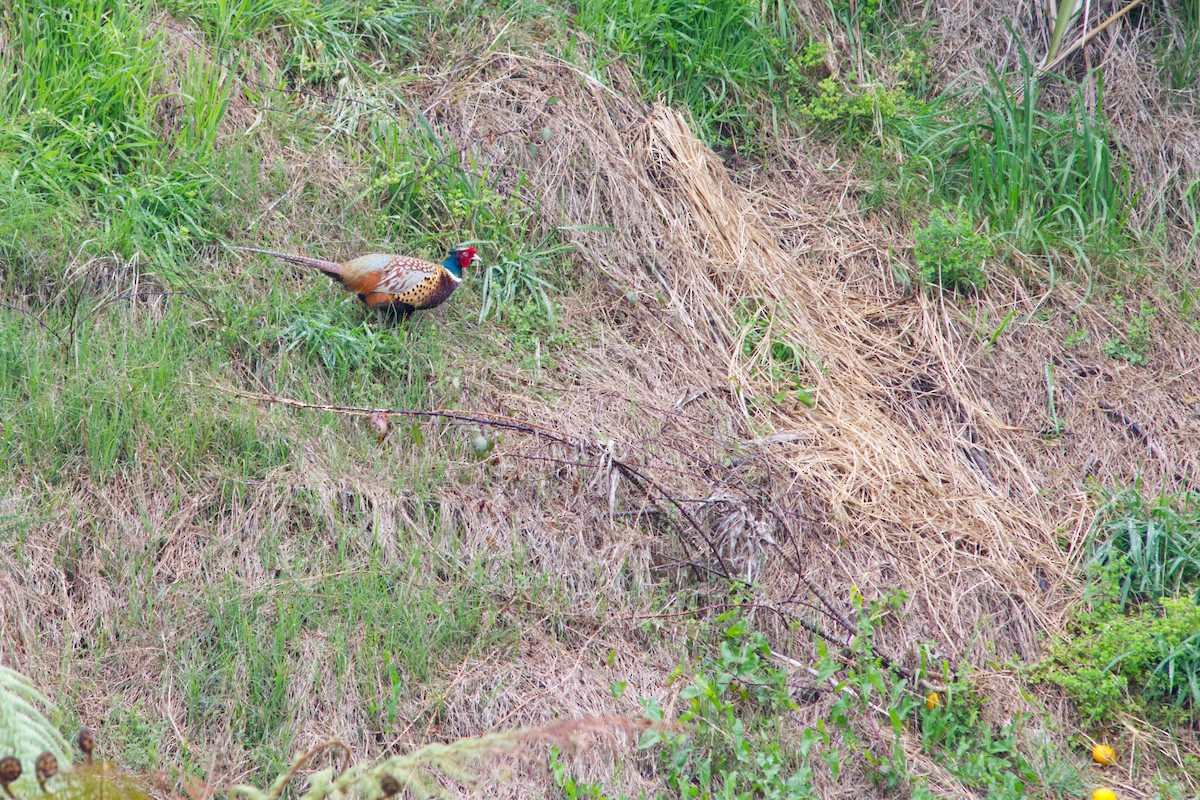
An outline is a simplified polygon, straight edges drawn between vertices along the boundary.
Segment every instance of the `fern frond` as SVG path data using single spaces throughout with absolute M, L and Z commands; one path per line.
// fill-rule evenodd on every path
M 0 664 L 0 757 L 13 756 L 19 760 L 23 768 L 22 777 L 12 784 L 13 791 L 40 792 L 35 775 L 34 764 L 40 754 L 50 752 L 61 765 L 69 764 L 69 745 L 48 717 L 58 712 L 52 703 L 38 691 L 28 677 Z
M 642 732 L 651 727 L 664 727 L 644 719 L 635 720 L 621 717 L 599 717 L 580 720 L 565 720 L 545 726 L 517 729 L 443 743 L 428 744 L 409 753 L 393 756 L 375 765 L 355 765 L 336 777 L 331 767 L 308 776 L 308 789 L 300 800 L 342 800 L 353 797 L 391 797 L 403 790 L 419 800 L 448 799 L 458 796 L 446 783 L 468 786 L 480 783 L 485 776 L 485 762 L 490 758 L 500 756 L 519 756 L 544 743 L 570 747 L 581 734 L 615 739 L 622 734 L 631 743 Z M 290 768 L 276 779 L 265 791 L 246 785 L 233 787 L 229 796 L 255 800 L 278 800 L 294 776 L 318 753 L 337 743 L 333 742 L 296 756 Z

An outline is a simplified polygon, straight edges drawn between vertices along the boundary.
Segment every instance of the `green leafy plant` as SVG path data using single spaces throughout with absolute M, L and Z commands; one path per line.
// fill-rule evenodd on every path
M 877 120 L 883 122 L 897 116 L 905 106 L 906 99 L 902 92 L 881 86 L 863 87 L 851 87 L 845 82 L 840 82 L 830 75 L 819 80 L 810 93 L 797 95 L 797 111 L 801 118 L 811 122 L 827 124 L 839 129 L 866 129 Z
M 728 626 L 722 636 L 717 657 L 705 661 L 679 695 L 686 705 L 678 721 L 693 731 L 689 733 L 655 729 L 644 734 L 639 745 L 641 749 L 662 745 L 660 759 L 668 785 L 681 796 L 701 799 L 758 796 L 787 800 L 816 797 L 812 782 L 812 770 L 804 763 L 817 736 L 814 731 L 799 743 L 798 752 L 791 752 L 778 738 L 779 721 L 795 705 L 787 690 L 787 674 L 772 662 L 770 650 L 762 634 L 751 630 L 733 611 L 721 617 Z M 655 703 L 648 703 L 647 716 L 652 720 L 661 720 L 661 712 Z
M 485 266 L 481 288 L 482 298 L 478 317 L 480 322 L 488 318 L 502 319 L 512 314 L 522 302 L 528 301 L 549 320 L 553 320 L 554 309 L 548 294 L 554 289 L 553 285 L 542 276 L 547 270 L 547 262 L 568 250 L 568 246 L 562 244 L 554 245 L 544 240 L 528 252 L 517 253 Z
M 808 407 L 815 406 L 815 400 L 805 383 L 807 357 L 802 347 L 788 341 L 780 331 L 773 330 L 771 318 L 761 308 L 756 312 L 747 307 L 738 314 L 746 328 L 742 343 L 742 354 L 762 369 L 776 393 L 768 400 L 777 404 L 793 399 Z
M 1200 503 L 1192 492 L 1146 500 L 1137 486 L 1110 494 L 1089 537 L 1092 555 L 1089 567 L 1093 574 L 1092 602 L 1075 613 L 1065 639 L 1051 646 L 1046 658 L 1030 671 L 1032 678 L 1061 686 L 1088 720 L 1106 720 L 1124 711 L 1132 698 L 1140 712 L 1159 718 L 1178 712 L 1194 717 L 1200 702 L 1200 609 L 1187 595 L 1200 583 Z
M 984 721 L 981 698 L 965 673 L 951 680 L 947 663 L 940 678 L 945 687 L 932 709 L 913 690 L 912 682 L 876 653 L 873 641 L 878 626 L 886 617 L 900 611 L 906 598 L 900 591 L 866 603 L 856 591 L 850 598 L 857 612 L 857 629 L 850 663 L 838 663 L 823 646 L 819 646 L 818 679 L 840 674 L 841 678 L 834 688 L 839 695 L 828 716 L 844 745 L 871 767 L 871 776 L 885 787 L 908 787 L 913 797 L 931 797 L 923 781 L 910 773 L 900 736 L 911 723 L 919 726 L 922 745 L 938 763 L 966 785 L 977 788 L 995 800 L 1020 800 L 1041 780 L 1019 748 L 1020 719 L 999 728 Z M 851 721 L 882 707 L 887 711 L 892 737 L 886 746 L 873 750 L 857 733 Z M 924 654 L 917 678 L 924 678 Z
M 1032 679 L 1058 685 L 1075 701 L 1086 721 L 1107 723 L 1131 711 L 1161 720 L 1179 712 L 1192 719 L 1200 705 L 1200 610 L 1189 598 L 1159 598 L 1157 603 L 1141 605 L 1122 613 L 1114 595 L 1077 614 L 1068 628 L 1066 638 L 1050 646 L 1047 657 L 1029 672 Z
M 1143 302 L 1138 313 L 1133 316 L 1129 323 L 1127 334 L 1124 340 L 1114 338 L 1106 340 L 1101 346 L 1101 351 L 1110 358 L 1123 361 L 1135 366 L 1143 366 L 1150 362 L 1147 353 L 1151 343 L 1152 323 L 1157 312 L 1155 308 L 1147 302 Z M 1124 309 L 1123 303 L 1116 303 L 1118 308 Z
M 1029 791 L 1039 780 L 1036 772 L 1018 746 L 1019 720 L 996 729 L 982 718 L 983 699 L 967 679 L 961 677 L 947 684 L 934 708 L 925 710 L 920 717 L 921 742 L 924 749 L 934 755 L 937 761 L 966 785 L 978 789 L 994 800 L 1016 800 L 1027 796 Z
M 948 210 L 936 210 L 931 213 L 929 222 L 915 232 L 914 255 L 921 278 L 928 286 L 936 286 L 948 291 L 956 291 L 968 287 L 982 287 L 986 285 L 986 274 L 983 270 L 984 263 L 995 254 L 992 245 L 985 235 L 977 232 L 969 216 L 960 211 L 957 215 Z
M 1073 314 L 1070 319 L 1073 329 L 1068 333 L 1064 339 L 1063 346 L 1068 349 L 1078 346 L 1087 342 L 1089 338 L 1089 332 L 1080 326 L 1078 315 Z
M 609 800 L 600 784 L 581 781 L 570 773 L 567 766 L 561 758 L 561 750 L 557 747 L 553 747 L 549 756 L 549 764 L 554 782 L 562 792 L 565 800 Z
M 69 764 L 68 755 L 70 748 L 48 716 L 56 713 L 52 703 L 38 691 L 26 676 L 0 664 L 0 756 L 16 757 L 25 767 L 21 777 L 9 791 L 18 793 L 27 792 L 30 797 L 40 791 L 35 778 L 34 762 L 43 753 L 49 753 L 62 765 Z

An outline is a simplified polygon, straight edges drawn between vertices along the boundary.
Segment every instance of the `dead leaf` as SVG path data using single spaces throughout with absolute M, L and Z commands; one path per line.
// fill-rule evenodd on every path
M 377 443 L 382 444 L 389 432 L 389 425 L 386 413 L 377 411 L 371 414 L 369 418 L 377 433 Z

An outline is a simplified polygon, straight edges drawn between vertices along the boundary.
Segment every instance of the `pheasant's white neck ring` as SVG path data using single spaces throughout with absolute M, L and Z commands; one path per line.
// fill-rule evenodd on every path
M 447 273 L 456 286 L 462 282 L 463 278 L 456 276 L 451 272 L 447 269 Z

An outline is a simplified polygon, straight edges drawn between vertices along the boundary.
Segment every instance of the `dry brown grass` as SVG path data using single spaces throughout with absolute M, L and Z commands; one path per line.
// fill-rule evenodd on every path
M 712 429 L 748 441 L 773 430 L 774 442 L 755 447 L 755 465 L 773 478 L 757 488 L 801 520 L 800 559 L 811 581 L 843 601 L 852 583 L 875 595 L 900 586 L 910 597 L 902 617 L 891 624 L 884 647 L 899 660 L 914 656 L 917 643 L 935 642 L 940 655 L 979 663 L 1011 654 L 1036 658 L 1039 634 L 1056 628 L 1075 587 L 1069 569 L 1091 520 L 1092 500 L 1079 488 L 1088 476 L 1109 487 L 1141 480 L 1145 492 L 1176 489 L 1200 443 L 1193 402 L 1199 386 L 1187 325 L 1166 315 L 1147 368 L 1135 369 L 1101 358 L 1064 355 L 1065 321 L 1078 298 L 1068 289 L 1037 297 L 1018 281 L 998 282 L 980 303 L 996 321 L 1012 309 L 1016 320 L 993 347 L 982 346 L 991 330 L 974 330 L 967 305 L 901 291 L 890 278 L 889 259 L 907 246 L 898 232 L 863 221 L 853 205 L 853 177 L 839 170 L 821 171 L 799 148 L 788 151 L 793 171 L 741 181 L 693 137 L 678 114 L 659 105 L 647 111 L 549 61 L 531 71 L 528 59 L 498 53 L 470 84 L 455 80 L 452 94 L 433 82 L 421 103 L 464 147 L 525 122 L 531 130 L 548 124 L 555 142 L 529 163 L 520 142 L 498 139 L 479 153 L 492 163 L 523 163 L 556 222 L 611 225 L 613 232 L 571 232 L 583 274 L 599 274 L 588 316 L 606 315 L 617 324 L 592 357 L 586 348 L 570 360 L 561 403 L 531 407 L 507 392 L 501 403 L 574 430 L 618 431 L 631 396 L 641 414 L 623 433 L 630 442 L 652 421 L 664 440 L 675 417 L 670 400 L 702 393 L 704 404 L 688 406 L 688 438 L 670 444 L 684 463 L 703 461 L 694 431 Z M 762 367 L 763 352 L 742 355 L 745 329 L 733 310 L 752 298 L 778 338 L 806 348 L 824 369 L 808 374 L 819 403 L 813 412 L 797 404 L 760 411 L 749 401 L 775 393 Z M 1058 443 L 1045 440 L 1045 364 L 1057 365 L 1057 403 L 1067 431 Z M 1157 455 L 1100 407 L 1110 403 L 1153 431 Z M 786 564 L 774 558 L 763 582 L 776 600 L 795 589 Z M 1103 309 L 1085 308 L 1079 318 L 1096 342 L 1116 333 Z M 641 298 L 666 297 L 662 311 L 622 305 L 629 289 Z M 1011 709 L 1022 704 L 1004 681 L 994 681 L 993 698 Z M 628 340 L 641 354 L 633 364 L 620 354 Z

